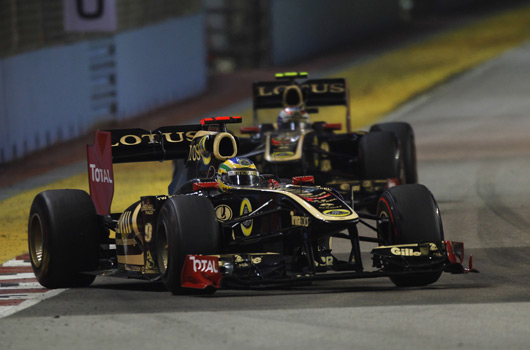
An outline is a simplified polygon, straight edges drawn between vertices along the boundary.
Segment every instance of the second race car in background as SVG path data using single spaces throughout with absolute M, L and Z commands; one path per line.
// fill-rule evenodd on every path
M 413 128 L 406 122 L 381 123 L 373 125 L 369 131 L 351 131 L 350 110 L 347 81 L 342 78 L 318 79 L 308 79 L 307 73 L 282 73 L 276 75 L 276 80 L 253 83 L 252 87 L 254 118 L 255 127 L 241 128 L 241 132 L 251 136 L 240 138 L 240 152 L 251 158 L 262 172 L 275 174 L 281 178 L 307 174 L 313 175 L 317 184 L 334 188 L 358 208 L 366 208 L 373 212 L 376 206 L 377 200 L 386 188 L 399 184 L 412 184 L 418 182 L 416 162 L 416 154 Z M 310 121 L 310 115 L 318 114 L 319 108 L 329 106 L 345 106 L 345 116 L 346 132 L 338 133 L 343 124 L 323 121 Z M 280 109 L 276 123 L 260 123 L 259 111 L 265 109 Z M 325 113 L 321 119 L 326 120 Z

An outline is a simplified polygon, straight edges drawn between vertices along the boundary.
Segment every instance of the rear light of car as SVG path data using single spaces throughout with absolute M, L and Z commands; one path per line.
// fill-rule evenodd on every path
M 204 118 L 200 120 L 201 125 L 215 124 L 220 123 L 241 123 L 243 117 L 239 116 L 220 116 L 218 117 L 212 117 Z

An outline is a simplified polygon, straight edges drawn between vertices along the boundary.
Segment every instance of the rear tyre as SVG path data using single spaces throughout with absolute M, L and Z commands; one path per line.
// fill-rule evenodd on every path
M 379 132 L 369 133 L 362 136 L 359 146 L 359 155 L 361 167 L 361 174 L 364 179 L 376 179 L 399 178 L 401 167 L 399 156 L 399 146 L 395 135 L 391 132 Z
M 416 157 L 416 149 L 415 145 L 414 132 L 410 124 L 403 122 L 390 122 L 388 123 L 381 123 L 373 125 L 370 129 L 370 132 L 381 131 L 389 131 L 394 133 L 399 140 L 401 153 L 402 158 L 406 184 L 413 184 L 418 182 L 417 164 Z
M 438 206 L 430 191 L 425 186 L 417 184 L 410 184 L 393 187 L 385 191 L 378 201 L 377 216 L 389 218 L 390 224 L 390 229 L 386 230 L 378 225 L 378 235 L 383 245 L 390 245 L 416 243 L 431 242 L 440 242 L 444 240 L 444 236 L 442 222 Z M 436 270 L 432 272 L 390 277 L 393 283 L 399 287 L 420 286 L 424 286 L 436 282 L 442 273 L 441 268 Z
M 401 164 L 398 140 L 392 132 L 382 131 L 365 134 L 361 139 L 359 145 L 359 155 L 360 173 L 362 179 L 378 179 L 401 178 Z M 366 210 L 371 213 L 375 213 L 377 206 L 377 197 L 365 204 Z
M 183 294 L 194 290 L 181 287 L 181 273 L 185 258 L 189 254 L 218 254 L 220 250 L 220 236 L 218 223 L 213 206 L 207 198 L 195 196 L 177 196 L 168 199 L 161 208 L 158 220 L 156 240 L 156 250 L 157 262 L 165 287 L 174 294 Z M 214 289 L 201 292 L 214 292 Z
M 89 286 L 95 280 L 95 275 L 82 274 L 83 271 L 97 270 L 99 249 L 98 244 L 105 229 L 99 224 L 97 215 L 92 201 L 89 195 L 81 190 L 66 189 L 68 190 L 50 190 L 39 193 L 35 198 L 31 206 L 28 227 L 28 243 L 31 263 L 35 274 L 40 284 L 47 288 L 68 288 Z

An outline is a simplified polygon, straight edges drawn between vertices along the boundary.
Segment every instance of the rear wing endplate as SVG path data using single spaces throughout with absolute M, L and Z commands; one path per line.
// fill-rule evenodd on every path
M 88 172 L 90 195 L 94 204 L 97 214 L 102 215 L 106 215 L 110 214 L 111 205 L 114 192 L 114 182 L 111 143 L 111 133 L 107 131 L 103 131 L 97 130 L 95 134 L 94 145 L 87 145 L 87 156 Z

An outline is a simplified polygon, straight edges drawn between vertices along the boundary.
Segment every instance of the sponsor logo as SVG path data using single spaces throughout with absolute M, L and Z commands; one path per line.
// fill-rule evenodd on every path
M 334 93 L 343 94 L 345 91 L 345 87 L 343 83 L 331 83 L 333 84 L 325 83 L 317 84 L 319 83 L 314 83 L 312 84 L 302 84 L 301 88 L 307 90 L 315 94 Z M 264 86 L 259 86 L 257 92 L 258 96 L 262 97 L 269 96 L 278 95 L 282 94 L 284 90 L 291 86 L 297 86 L 295 85 L 278 85 L 271 89 Z
M 210 153 L 206 151 L 206 148 L 205 143 L 207 139 L 207 137 L 203 137 L 196 143 L 190 144 L 189 149 L 188 157 L 187 160 L 190 161 L 197 161 L 202 159 L 203 163 L 207 166 L 211 161 L 211 155 Z
M 89 164 L 90 170 L 90 177 L 91 181 L 96 182 L 100 182 L 112 184 L 113 182 L 112 177 L 110 174 L 110 169 L 103 169 L 97 168 L 95 164 Z
M 219 273 L 218 264 L 216 264 L 216 259 L 211 259 L 203 258 L 191 255 L 187 257 L 189 258 L 189 259 L 192 263 L 193 272 L 202 272 Z
M 319 205 L 319 207 L 324 208 L 329 208 L 334 206 L 334 204 L 332 203 L 323 203 Z
M 159 134 L 148 133 L 139 135 L 131 134 L 122 136 L 118 142 L 112 145 L 114 147 L 121 146 L 134 146 L 145 142 L 149 144 L 158 142 L 155 139 Z M 171 143 L 178 143 L 186 141 L 189 142 L 192 140 L 196 132 L 197 131 L 190 131 L 186 132 L 163 133 L 161 134 L 164 139 L 164 142 Z
M 298 216 L 294 215 L 294 212 L 291 212 L 291 225 L 296 226 L 308 227 L 309 225 L 309 218 L 304 216 Z
M 252 164 L 249 159 L 245 158 L 238 158 L 238 162 L 240 165 L 247 166 L 251 166 Z
M 243 216 L 248 214 L 252 211 L 252 207 L 250 201 L 246 198 L 245 197 L 241 203 L 240 212 L 240 216 Z M 250 236 L 253 226 L 253 220 L 251 219 L 245 221 L 241 223 L 241 227 L 242 231 L 245 236 Z
M 141 211 L 145 212 L 146 215 L 153 215 L 155 211 L 154 205 L 148 200 L 144 203 L 142 203 L 141 210 Z
M 314 194 L 310 195 L 306 195 L 301 198 L 305 199 L 307 201 L 318 201 L 333 196 L 329 193 L 323 192 L 320 193 L 315 195 Z
M 329 255 L 327 256 L 321 256 L 320 259 L 321 260 L 320 262 L 315 260 L 315 265 L 318 266 L 332 266 L 333 264 L 333 256 Z
M 203 289 L 209 287 L 219 288 L 221 279 L 221 275 L 219 271 L 219 261 L 217 257 L 213 256 L 188 255 L 183 265 L 181 277 L 181 287 Z
M 351 212 L 351 211 L 344 209 L 333 209 L 329 210 L 326 210 L 322 212 L 323 214 L 331 216 L 346 216 L 352 213 Z
M 146 258 L 145 266 L 146 270 L 152 270 L 155 268 L 155 264 L 150 251 L 147 251 Z
M 189 145 L 188 161 L 196 161 L 201 159 L 201 152 L 202 148 L 200 145 L 200 144 Z
M 217 216 L 218 221 L 223 222 L 229 220 L 233 217 L 233 212 L 229 205 L 222 204 L 215 207 L 216 218 Z
M 392 247 L 391 250 L 390 250 L 393 255 L 404 256 L 419 256 L 423 255 L 418 251 L 414 251 L 414 250 L 410 248 L 406 248 Z

